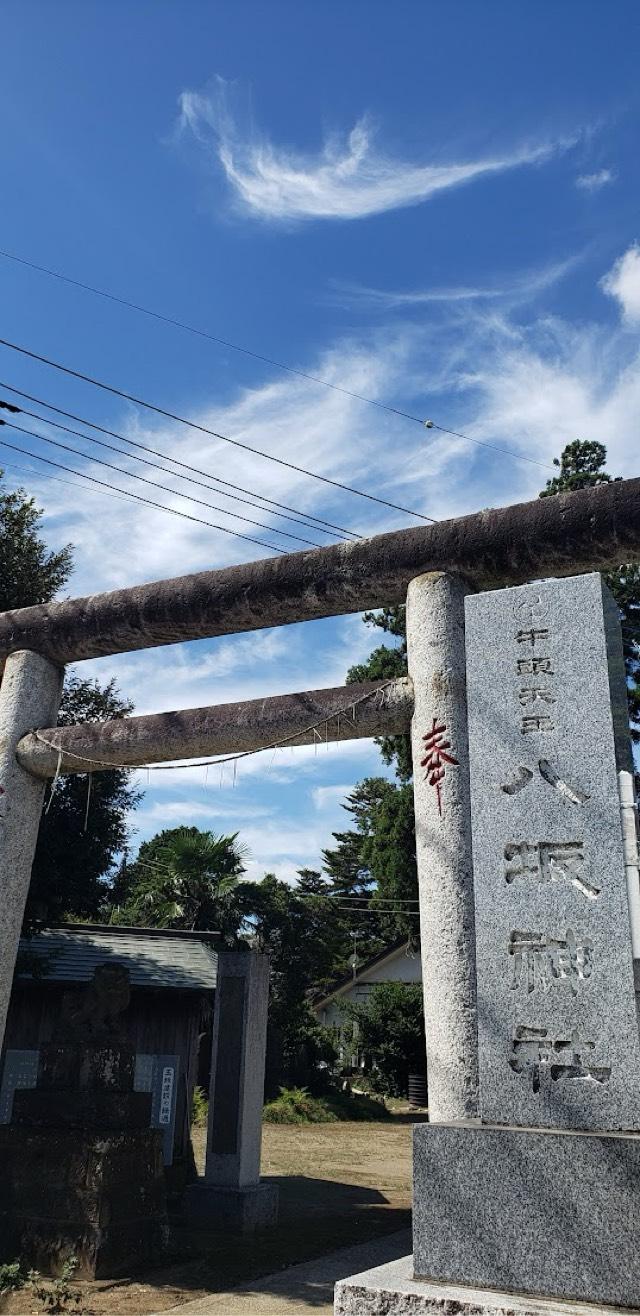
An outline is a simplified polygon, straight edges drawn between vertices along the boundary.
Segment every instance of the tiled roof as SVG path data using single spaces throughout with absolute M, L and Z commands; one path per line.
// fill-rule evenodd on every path
M 41 966 L 43 982 L 86 982 L 92 979 L 96 966 L 105 963 L 122 963 L 129 969 L 131 986 L 152 989 L 172 988 L 184 990 L 211 991 L 216 985 L 217 955 L 211 944 L 196 937 L 180 938 L 152 931 L 76 928 L 71 926 L 68 930 L 59 928 L 45 929 L 20 942 L 20 953 L 24 960 L 24 969 L 18 976 L 24 980 L 42 975 L 30 972 L 29 960 L 35 957 Z

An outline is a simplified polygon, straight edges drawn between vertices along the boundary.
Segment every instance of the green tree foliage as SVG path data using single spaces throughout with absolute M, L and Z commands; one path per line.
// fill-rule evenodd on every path
M 640 566 L 627 563 L 604 575 L 620 609 L 628 691 L 629 714 L 632 739 L 640 743 Z M 607 458 L 607 447 L 597 442 L 577 440 L 565 447 L 560 459 L 554 459 L 554 464 L 559 467 L 560 474 L 547 482 L 546 488 L 540 494 L 540 498 L 611 482 L 612 477 L 603 469 Z
M 127 813 L 141 798 L 130 786 L 128 773 L 114 771 L 93 776 L 87 813 L 88 778 L 81 776 L 61 777 L 41 822 L 26 912 L 27 929 L 35 920 L 55 921 L 71 915 L 77 918 L 95 918 L 105 895 L 104 881 L 127 838 Z M 40 534 L 42 512 L 23 490 L 8 493 L 2 486 L 2 474 L 0 470 L 0 612 L 50 602 L 69 579 L 73 563 L 71 545 L 50 552 Z M 120 697 L 112 681 L 102 688 L 98 682 L 71 677 L 66 680 L 59 718 L 59 724 L 120 718 L 131 712 L 133 706 Z
M 364 1058 L 366 1069 L 370 1071 L 379 1090 L 387 1095 L 407 1096 L 408 1078 L 410 1072 L 424 1072 L 425 1058 L 424 1018 L 422 988 L 420 984 L 380 983 L 373 986 L 365 1002 L 344 1004 L 344 1015 L 357 1025 L 358 1047 Z
M 113 888 L 113 900 L 122 902 L 117 908 L 116 919 L 148 927 L 220 931 L 223 945 L 234 945 L 241 917 L 237 899 L 239 881 L 244 872 L 244 851 L 235 834 L 222 836 L 187 826 L 167 830 L 141 845 L 136 862 L 120 871 Z
M 399 641 L 394 648 L 383 644 L 372 652 L 366 662 L 351 667 L 347 674 L 347 683 L 357 683 L 367 681 L 393 679 L 407 675 L 406 610 L 404 605 L 373 612 L 366 612 L 363 617 L 365 624 L 379 628 Z M 395 767 L 397 777 L 403 783 L 410 782 L 413 773 L 410 736 L 406 735 L 376 737 L 384 762 Z
M 72 546 L 68 545 L 56 552 L 49 551 L 39 533 L 42 512 L 23 490 L 8 493 L 2 486 L 3 473 L 0 469 L 0 612 L 49 602 L 68 579 L 72 570 Z
M 612 477 L 603 470 L 607 455 L 606 447 L 599 442 L 575 440 L 564 448 L 560 458 L 554 458 L 553 464 L 559 468 L 559 475 L 547 481 L 546 488 L 540 493 L 539 498 L 551 496 L 559 492 L 570 492 L 611 482 Z
M 325 871 L 331 880 L 331 890 L 335 895 L 352 898 L 354 905 L 362 909 L 361 919 L 352 910 L 348 916 L 348 923 L 359 928 L 358 943 L 362 959 L 369 958 L 389 943 L 405 936 L 410 938 L 417 935 L 417 920 L 408 912 L 418 907 L 405 902 L 417 901 L 417 878 L 413 792 L 410 784 L 398 786 L 384 778 L 367 778 L 356 786 L 343 807 L 354 819 L 355 829 L 333 835 L 337 846 L 323 852 Z M 345 951 L 349 944 L 348 935 L 345 939 Z
M 108 876 L 117 856 L 125 847 L 128 836 L 127 817 L 142 796 L 130 785 L 130 773 L 115 770 L 96 774 L 60 776 L 41 818 L 26 913 L 28 925 L 35 920 L 53 922 L 72 916 L 89 920 L 97 918 L 108 893 Z M 58 721 L 62 726 L 84 721 L 99 722 L 128 716 L 133 706 L 118 694 L 113 681 L 102 688 L 98 682 L 71 677 L 66 680 Z
M 239 906 L 243 915 L 243 927 L 254 948 L 270 955 L 270 995 L 267 1067 L 267 1093 L 274 1094 L 282 1084 L 316 1087 L 323 1072 L 319 1063 L 329 1064 L 335 1056 L 334 1042 L 328 1031 L 317 1023 L 310 1004 L 313 993 L 333 978 L 343 936 L 339 912 L 328 896 L 328 884 L 313 870 L 303 870 L 300 887 L 292 887 L 269 873 L 259 882 L 244 882 L 239 892 Z

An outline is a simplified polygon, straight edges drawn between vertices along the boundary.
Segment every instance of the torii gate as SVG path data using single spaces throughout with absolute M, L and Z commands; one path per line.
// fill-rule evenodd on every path
M 546 575 L 563 576 L 640 560 L 640 479 L 634 479 L 375 537 L 0 615 L 0 659 L 7 659 L 0 691 L 0 1037 L 2 1041 L 46 780 L 60 773 L 86 773 L 114 767 L 313 742 L 321 722 L 329 740 L 342 740 L 403 732 L 413 723 L 413 757 L 424 754 L 435 689 L 440 719 L 453 732 L 462 770 L 451 779 L 456 796 L 439 843 L 437 875 L 430 870 L 427 838 L 438 797 L 419 771 L 414 775 L 425 993 L 429 1001 L 427 1046 L 430 1066 L 430 1108 L 433 1119 L 468 1119 L 476 1113 L 477 1073 L 472 872 L 469 834 L 462 604 L 465 591 L 517 584 Z M 111 722 L 56 728 L 64 667 L 68 662 L 353 612 L 406 601 L 410 678 Z

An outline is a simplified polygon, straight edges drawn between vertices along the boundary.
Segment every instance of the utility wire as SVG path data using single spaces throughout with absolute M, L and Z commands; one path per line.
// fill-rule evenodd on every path
M 242 346 L 176 319 L 111 293 L 35 263 L 0 249 L 0 257 L 24 266 L 90 293 L 202 338 L 279 369 L 347 396 L 421 424 L 423 423 L 420 419 L 388 404 L 370 398 L 358 392 L 351 390 Z
M 158 483 L 99 458 L 83 452 L 73 446 L 25 428 L 12 421 L 5 421 L 0 418 L 0 425 L 37 439 L 87 460 L 105 467 L 129 478 L 137 480 L 145 484 L 174 496 L 182 497 L 228 516 L 270 531 L 274 531 L 280 535 L 314 547 L 320 547 L 317 541 L 313 541 L 255 520 L 239 513 L 222 508 Z M 79 435 L 117 452 L 121 451 L 112 445 L 106 444 L 99 440 L 92 440 L 89 436 Z M 143 459 L 133 458 L 139 461 Z M 162 466 L 156 468 L 162 470 Z M 166 509 L 174 511 L 177 509 Z
M 54 428 L 116 453 L 143 465 L 160 471 L 167 475 L 180 479 L 188 478 L 157 463 L 128 452 L 122 448 L 99 439 L 73 428 L 64 425 L 47 417 L 23 408 L 17 407 L 7 403 L 4 399 L 0 398 L 0 410 L 7 410 L 13 413 L 29 417 Z M 234 511 L 218 507 L 179 490 L 171 490 L 170 492 L 179 493 L 181 497 L 193 502 L 241 519 L 251 520 L 251 518 L 244 518 Z M 278 528 L 277 533 L 304 543 L 319 547 L 323 546 L 315 542 L 296 535 L 289 534 L 285 531 Z M 213 490 L 203 482 L 189 481 L 193 483 L 197 483 L 211 492 L 220 493 L 224 497 L 223 491 Z M 264 513 L 269 510 L 254 503 L 248 503 Z M 309 529 L 318 529 L 303 522 L 295 522 L 303 525 Z M 264 523 L 252 521 L 253 524 L 264 526 Z M 266 529 L 276 528 L 267 525 Z M 237 500 L 245 503 L 249 500 Z M 295 518 L 285 518 L 291 521 Z
M 365 909 L 361 911 L 356 907 L 349 904 L 352 899 L 357 901 L 358 897 L 341 897 L 325 893 L 302 892 L 295 886 L 291 886 L 291 893 L 296 899 L 305 900 L 314 900 L 321 899 L 337 906 L 340 913 L 347 912 L 369 912 Z M 370 912 L 389 915 L 410 913 L 419 917 L 419 911 L 414 909 L 408 911 L 400 906 L 408 904 L 418 905 L 418 900 L 411 901 L 394 898 L 379 898 L 378 904 L 384 903 L 393 907 L 386 909 L 373 907 Z M 145 860 L 138 858 L 132 861 L 130 867 L 138 866 L 154 873 L 166 876 L 172 876 L 171 870 L 163 865 L 148 859 Z M 344 910 L 338 901 L 348 902 Z
M 345 907 L 339 909 L 340 915 L 358 915 L 366 913 L 379 917 L 402 917 L 409 916 L 420 919 L 420 913 L 416 910 L 407 910 L 398 908 L 390 909 L 379 909 L 375 908 L 361 909 L 354 907 Z M 128 867 L 139 867 L 161 877 L 174 877 L 175 875 L 171 870 L 165 866 L 137 858 Z M 310 893 L 300 893 L 293 886 L 290 893 L 298 899 L 315 899 L 316 897 Z M 335 903 L 335 898 L 328 897 L 331 903 Z
M 160 457 L 185 470 L 204 476 L 208 479 L 260 499 L 271 507 L 286 510 L 278 512 L 282 519 L 290 520 L 311 529 L 318 527 L 325 533 L 336 530 L 346 535 L 356 538 L 362 537 L 355 532 L 267 497 L 256 491 L 239 486 L 216 475 L 184 462 L 168 454 L 131 439 L 87 419 L 66 411 L 0 380 L 0 387 L 56 413 L 118 440 L 130 446 Z M 267 510 L 260 505 L 227 493 L 222 489 L 211 490 L 211 486 L 184 474 L 183 480 L 239 502 L 245 502 L 261 511 Z M 9 410 L 13 410 L 11 404 L 0 404 Z M 295 512 L 296 516 L 286 516 L 284 512 Z M 46 422 L 55 425 L 53 421 Z
M 34 468 L 20 466 L 12 462 L 2 463 L 2 471 L 9 471 L 39 477 L 43 474 Z M 76 489 L 81 489 L 85 492 L 94 493 L 102 492 L 89 486 L 77 483 L 76 481 L 69 481 L 53 475 L 48 475 L 48 480 L 59 483 L 68 487 Z M 126 503 L 126 498 L 114 493 L 108 495 L 119 501 Z M 80 472 L 74 472 L 81 479 L 87 478 Z
M 83 478 L 112 491 L 123 494 L 130 498 L 163 511 L 215 529 L 281 554 L 285 555 L 287 551 L 269 543 L 223 526 L 208 522 L 187 513 L 182 513 L 127 490 L 78 471 L 63 464 L 31 452 L 9 442 L 3 438 L 0 442 L 1 446 L 46 464 Z M 37 434 L 37 438 L 43 437 Z
M 318 899 L 327 901 L 340 907 L 340 903 L 345 902 L 351 904 L 360 900 L 370 900 L 375 893 L 368 897 L 363 897 L 356 895 L 349 896 L 334 894 L 330 890 L 317 893 L 300 891 L 297 886 L 293 886 L 289 889 L 296 898 L 313 900 Z M 419 900 L 396 897 L 385 898 L 376 896 L 376 905 L 386 904 L 395 907 L 390 910 L 384 910 L 380 912 L 406 912 L 396 907 L 406 905 L 419 905 Z M 159 873 L 166 874 L 170 871 L 163 865 L 149 859 L 135 859 L 132 863 Z M 413 909 L 407 912 L 418 912 Z
M 0 249 L 0 257 L 21 265 L 130 309 L 154 319 L 218 344 L 249 357 L 372 406 L 420 425 L 483 447 L 500 454 L 507 454 L 518 460 L 551 469 L 550 463 L 542 462 L 502 446 L 490 444 L 463 433 L 454 431 L 384 402 L 374 399 L 272 358 L 149 308 L 25 259 Z
M 404 513 L 426 522 L 435 523 L 435 519 L 354 487 L 309 470 L 287 460 L 268 453 L 167 410 L 106 383 L 0 337 L 1 345 L 79 380 L 171 420 L 252 453 L 269 461 L 343 491 Z

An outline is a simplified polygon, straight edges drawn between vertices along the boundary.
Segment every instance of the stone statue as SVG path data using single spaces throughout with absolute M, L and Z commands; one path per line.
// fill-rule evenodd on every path
M 76 1040 L 91 1038 L 116 1038 L 120 1033 L 120 1017 L 127 1008 L 130 1001 L 130 990 L 129 971 L 124 965 L 117 963 L 102 963 L 95 968 L 93 979 L 81 993 L 67 992 L 63 997 L 61 1018 L 58 1033 Z

